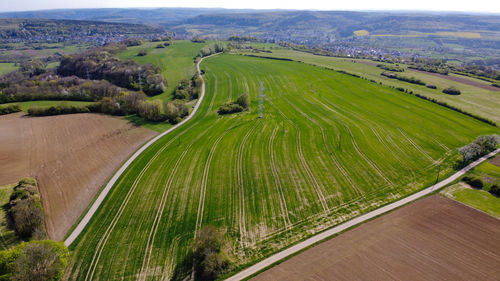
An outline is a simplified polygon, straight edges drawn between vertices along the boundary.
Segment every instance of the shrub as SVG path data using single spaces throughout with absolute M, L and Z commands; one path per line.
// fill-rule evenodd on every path
M 73 105 L 61 104 L 61 105 L 46 107 L 34 106 L 29 108 L 27 113 L 31 116 L 44 116 L 59 115 L 68 114 L 85 113 L 89 113 L 90 111 L 88 107 L 84 106 L 77 106 Z
M 480 136 L 473 142 L 465 146 L 458 148 L 458 152 L 462 155 L 463 163 L 467 163 L 480 157 L 481 156 L 493 151 L 500 142 L 500 136 L 494 134 L 492 135 L 486 135 Z
M 429 84 L 425 87 L 432 89 L 437 89 L 437 86 L 430 84 Z
M 4 106 L 0 106 L 0 115 L 10 114 L 11 113 L 20 112 L 21 110 L 20 106 L 17 104 L 9 104 L 11 105 Z
M 199 231 L 193 245 L 193 249 L 194 267 L 196 276 L 202 280 L 215 280 L 229 269 L 230 262 L 227 256 L 224 252 L 225 243 L 223 235 L 213 226 L 205 226 L 199 230 Z
M 248 94 L 249 93 L 245 93 L 241 95 L 240 95 L 237 100 L 236 102 L 243 108 L 246 109 L 248 109 L 250 102 L 250 98 Z
M 453 87 L 449 87 L 444 89 L 443 90 L 442 92 L 446 94 L 453 95 L 459 95 L 461 94 L 460 90 L 456 89 L 458 88 Z
M 144 49 L 143 49 L 139 51 L 137 55 L 138 56 L 146 56 L 147 55 L 147 51 Z
M 483 184 L 482 180 L 478 178 L 475 178 L 470 181 L 469 185 L 474 188 L 479 189 L 483 188 Z
M 158 44 L 158 46 L 157 44 L 155 48 L 165 48 L 165 45 L 163 44 Z
M 233 102 L 228 102 L 223 104 L 222 104 L 218 110 L 218 113 L 221 115 L 235 113 L 244 111 L 243 110 L 243 109 L 240 105 Z
M 491 186 L 489 192 L 494 195 L 498 197 L 500 197 L 500 187 L 496 184 L 495 184 Z
M 44 213 L 37 187 L 36 181 L 25 179 L 27 180 L 22 180 L 14 187 L 14 191 L 11 195 L 9 203 L 7 207 L 8 211 L 7 213 L 11 226 L 20 237 L 25 238 L 31 238 L 36 233 L 42 236 L 45 236 L 44 218 Z M 44 237 L 36 237 L 40 239 Z
M 49 280 L 54 281 L 61 280 L 64 274 L 64 270 L 68 263 L 69 253 L 67 249 L 62 242 L 56 242 L 48 240 L 38 241 L 24 242 L 9 250 L 0 251 L 0 280 L 31 280 L 44 281 Z

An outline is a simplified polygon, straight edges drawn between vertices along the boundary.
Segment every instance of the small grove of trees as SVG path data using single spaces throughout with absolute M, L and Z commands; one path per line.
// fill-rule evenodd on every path
M 195 276 L 201 280 L 214 280 L 223 274 L 226 273 L 230 266 L 230 260 L 227 253 L 225 251 L 226 245 L 223 234 L 213 226 L 205 226 L 200 229 L 193 244 L 193 253 Z
M 11 113 L 20 112 L 21 110 L 20 106 L 16 104 L 9 104 L 11 105 L 4 106 L 0 106 L 0 115 L 10 114 Z
M 451 95 L 459 95 L 461 94 L 460 90 L 459 90 L 456 88 L 452 86 L 447 88 L 446 88 L 442 90 L 443 93 Z
M 160 68 L 151 64 L 140 65 L 136 62 L 132 60 L 121 60 L 112 55 L 107 50 L 99 49 L 95 49 L 78 54 L 63 57 L 57 71 L 59 75 L 66 76 L 70 76 L 74 75 L 82 78 L 98 80 L 104 79 L 120 87 L 126 88 L 130 90 L 141 90 L 146 94 L 151 96 L 163 93 L 166 87 L 167 81 L 161 74 Z
M 399 72 L 404 72 L 404 68 L 397 66 L 382 64 L 377 64 L 377 67 L 388 71 Z
M 496 145 L 500 143 L 500 137 L 496 134 L 492 135 L 486 135 L 480 136 L 473 142 L 465 146 L 458 148 L 458 152 L 462 155 L 462 160 L 464 164 L 468 163 L 496 149 Z
M 202 80 L 200 76 L 197 74 L 190 79 L 184 79 L 179 82 L 179 84 L 174 92 L 174 98 L 182 100 L 190 100 L 197 99 L 199 96 L 199 92 L 201 88 L 202 84 Z
M 245 110 L 248 110 L 250 103 L 250 99 L 248 93 L 242 93 L 244 94 L 240 95 L 236 101 L 227 102 L 221 105 L 218 111 L 219 115 L 241 112 Z
M 88 113 L 91 111 L 85 106 L 78 106 L 65 104 L 64 102 L 61 104 L 56 106 L 44 107 L 35 106 L 28 109 L 28 114 L 31 116 L 45 116 L 65 114 Z
M 37 241 L 24 242 L 11 249 L 0 251 L 0 280 L 20 280 L 53 281 L 61 280 L 63 278 L 64 270 L 68 263 L 69 252 L 62 242 L 56 242 L 49 240 Z
M 36 239 L 45 238 L 44 213 L 38 189 L 36 180 L 29 178 L 24 178 L 14 188 L 14 190 L 10 197 L 10 200 L 7 206 L 7 213 L 10 224 L 15 231 L 17 235 L 24 239 L 29 238 L 34 238 Z
M 211 55 L 217 53 L 224 52 L 226 49 L 227 48 L 225 44 L 221 42 L 216 42 L 216 43 L 209 45 L 204 46 L 200 51 L 197 56 L 198 57 L 203 57 Z
M 162 103 L 161 101 L 157 100 L 153 101 L 148 101 L 140 103 L 138 109 L 138 115 L 142 117 L 147 120 L 157 122 L 167 121 L 173 124 L 180 122 L 183 118 L 189 114 L 189 110 L 187 106 L 183 103 L 178 101 L 171 101 Z
M 466 176 L 462 178 L 462 182 L 463 181 L 468 184 L 472 187 L 478 189 L 482 189 L 484 185 L 481 179 L 473 177 Z
M 489 192 L 494 195 L 498 197 L 500 197 L 500 189 L 499 185 L 495 184 L 491 186 Z

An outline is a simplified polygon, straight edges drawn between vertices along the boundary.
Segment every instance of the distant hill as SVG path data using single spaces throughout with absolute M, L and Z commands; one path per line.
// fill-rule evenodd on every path
M 132 36 L 151 37 L 166 33 L 165 29 L 161 27 L 154 27 L 146 25 L 118 23 L 111 23 L 95 21 L 62 20 L 46 19 L 21 19 L 14 18 L 10 19 L 0 19 L 0 39 L 8 41 L 54 42 L 75 41 L 81 42 L 89 40 L 96 40 L 105 42 L 117 40 Z

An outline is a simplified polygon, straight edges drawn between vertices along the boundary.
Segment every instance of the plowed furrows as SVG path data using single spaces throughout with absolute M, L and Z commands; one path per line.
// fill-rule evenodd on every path
M 237 166 L 237 178 L 239 194 L 239 222 L 240 242 L 243 243 L 246 239 L 246 229 L 245 198 L 245 188 L 243 170 L 243 154 L 248 138 L 260 122 L 255 122 L 254 126 L 250 129 L 244 137 L 238 149 Z
M 204 171 L 202 177 L 202 181 L 200 195 L 199 204 L 197 214 L 195 233 L 195 238 L 196 236 L 198 231 L 202 224 L 203 216 L 205 201 L 206 189 L 209 173 L 211 161 L 212 159 L 218 144 L 221 140 L 228 132 L 230 130 L 225 130 L 218 138 L 214 143 L 209 153 L 209 155 L 205 163 Z
M 425 157 L 429 160 L 429 161 L 434 163 L 434 159 L 427 154 L 423 149 L 410 138 L 406 135 L 402 129 L 398 128 L 398 129 L 400 132 L 411 145 L 416 149 Z
M 198 134 L 183 152 L 176 162 L 168 178 L 164 188 L 160 202 L 160 205 L 157 211 L 149 234 L 142 265 L 139 275 L 139 280 L 145 280 L 147 276 L 147 272 L 149 265 L 152 251 L 158 229 L 163 213 L 169 192 L 173 182 L 176 173 L 180 165 L 187 153 L 195 142 L 201 138 L 204 135 L 218 122 L 216 120 L 213 124 L 205 129 L 201 134 Z
M 274 146 L 274 141 L 276 134 L 278 130 L 277 126 L 273 131 L 268 143 L 268 148 L 270 155 L 270 159 L 271 169 L 276 187 L 278 191 L 278 196 L 279 198 L 281 211 L 285 226 L 288 227 L 291 223 L 288 216 L 288 210 L 285 198 L 283 192 L 282 184 L 281 184 L 279 172 L 277 170 L 275 162 L 275 157 L 273 148 Z

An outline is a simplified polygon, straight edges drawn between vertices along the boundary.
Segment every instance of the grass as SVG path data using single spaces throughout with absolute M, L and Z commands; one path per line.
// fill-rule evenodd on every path
M 128 115 L 124 117 L 124 118 L 138 126 L 142 126 L 156 131 L 159 132 L 163 132 L 173 126 L 170 123 L 166 122 L 156 122 L 148 121 L 141 117 L 137 115 Z
M 18 69 L 18 67 L 13 64 L 15 63 L 0 63 L 0 75 L 6 74 L 10 72 L 14 71 Z
M 500 185 L 500 167 L 486 161 L 472 170 L 465 175 L 467 176 L 481 179 L 484 185 L 482 190 L 472 188 L 464 182 L 459 182 L 452 185 L 443 190 L 441 193 L 445 196 L 475 208 L 492 215 L 500 219 L 500 198 L 495 196 L 488 192 L 491 185 L 495 184 Z
M 92 103 L 93 102 L 72 101 L 51 101 L 42 100 L 38 101 L 34 101 L 18 102 L 2 104 L 2 106 L 12 104 L 17 104 L 21 106 L 22 111 L 27 112 L 30 107 L 37 106 L 44 107 L 55 106 L 59 105 L 63 103 L 70 105 L 87 105 Z
M 408 70 L 400 75 L 411 76 L 422 80 L 428 84 L 432 84 L 438 86 L 435 90 L 427 88 L 423 86 L 412 84 L 389 78 L 379 75 L 384 71 L 376 66 L 376 62 L 366 60 L 319 56 L 307 53 L 284 49 L 273 49 L 271 54 L 267 53 L 262 53 L 263 56 L 270 56 L 288 58 L 299 61 L 324 67 L 332 68 L 338 70 L 342 70 L 381 82 L 385 85 L 404 88 L 449 104 L 462 109 L 473 114 L 487 118 L 500 125 L 500 116 L 497 111 L 500 106 L 500 96 L 498 91 L 492 91 L 461 83 L 445 79 L 428 74 Z M 441 90 L 450 86 L 454 86 L 460 90 L 463 94 L 456 96 L 444 95 Z M 465 78 L 488 84 L 485 81 L 467 77 Z M 365 63 L 370 63 L 375 65 L 369 65 Z M 457 74 L 450 74 L 451 77 Z
M 457 183 L 447 188 L 443 193 L 448 197 L 455 200 L 487 213 L 500 219 L 500 198 L 494 196 L 488 192 L 484 190 L 479 190 L 470 188 L 466 186 L 462 183 Z
M 5 206 L 8 203 L 15 184 L 9 184 L 11 185 L 0 186 L 0 250 L 4 250 L 9 249 L 13 246 L 17 245 L 21 241 L 16 234 L 14 230 L 10 229 L 7 225 L 6 211 Z
M 133 162 L 117 182 L 85 230 L 71 247 L 74 253 L 68 274 L 70 280 L 124 280 L 183 279 L 191 269 L 188 251 L 196 232 L 201 226 L 210 224 L 224 230 L 229 241 L 235 268 L 244 266 L 325 229 L 414 192 L 434 182 L 439 163 L 443 177 L 451 173 L 458 158 L 455 148 L 470 142 L 479 135 L 498 131 L 498 129 L 440 106 L 377 84 L 336 72 L 305 64 L 233 55 L 220 55 L 203 61 L 202 68 L 206 71 L 207 93 L 198 113 L 182 127 L 158 141 Z M 250 111 L 221 117 L 216 112 L 220 104 L 234 99 L 245 91 L 251 95 Z M 260 82 L 264 86 L 263 118 L 259 119 Z
M 168 85 L 164 93 L 150 98 L 152 99 L 171 100 L 173 96 L 173 92 L 181 79 L 190 78 L 195 74 L 195 67 L 194 58 L 205 44 L 195 43 L 188 41 L 174 41 L 173 44 L 165 48 L 156 48 L 157 45 L 165 42 L 150 42 L 144 43 L 140 46 L 130 47 L 125 51 L 118 54 L 117 56 L 121 59 L 132 59 L 142 64 L 149 63 L 156 65 L 160 67 L 164 76 L 167 79 Z M 138 52 L 143 49 L 147 50 L 147 55 L 142 57 L 136 56 Z

